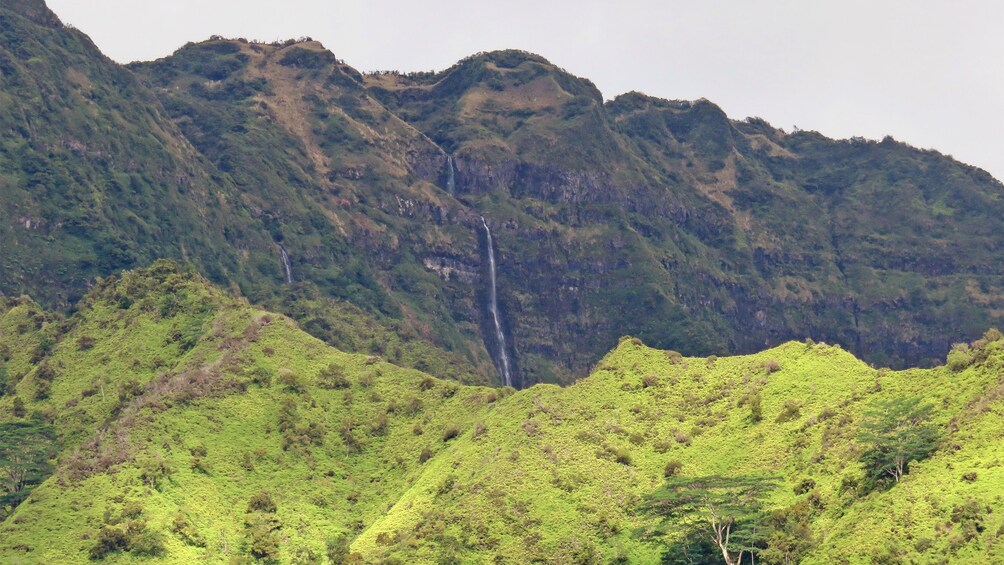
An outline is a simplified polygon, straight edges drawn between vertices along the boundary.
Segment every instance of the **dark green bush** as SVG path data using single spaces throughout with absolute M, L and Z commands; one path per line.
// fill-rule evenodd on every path
M 268 492 L 264 491 L 260 491 L 251 497 L 248 502 L 247 508 L 247 512 L 260 512 L 273 513 L 276 511 L 277 507 L 274 501 Z
M 350 383 L 346 376 L 344 367 L 339 364 L 332 362 L 328 366 L 321 370 L 317 377 L 317 386 L 326 389 L 342 389 L 350 387 Z
M 664 475 L 666 478 L 678 475 L 681 471 L 683 466 L 681 462 L 677 460 L 674 460 L 667 462 L 667 463 L 664 469 Z
M 454 439 L 460 435 L 460 426 L 453 424 L 447 426 L 443 433 L 443 442 L 448 441 Z

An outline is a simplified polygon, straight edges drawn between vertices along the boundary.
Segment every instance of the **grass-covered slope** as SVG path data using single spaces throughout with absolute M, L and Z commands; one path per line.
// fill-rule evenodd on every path
M 1004 522 L 1001 493 L 1001 341 L 990 339 L 953 354 L 951 367 L 897 372 L 874 370 L 837 346 L 793 342 L 754 355 L 717 358 L 685 358 L 624 338 L 589 377 L 566 389 L 543 384 L 519 392 L 458 385 L 385 363 L 378 358 L 341 353 L 299 330 L 289 319 L 254 309 L 168 262 L 97 285 L 68 320 L 48 316 L 28 300 L 8 300 L 0 313 L 0 341 L 9 388 L 0 399 L 0 427 L 34 426 L 54 464 L 51 474 L 39 463 L 24 503 L 5 509 L 0 532 L 0 560 L 14 563 L 103 562 L 374 562 L 655 562 L 679 549 L 672 528 L 665 530 L 647 502 L 663 483 L 668 468 L 679 477 L 770 477 L 777 482 L 763 497 L 764 511 L 784 511 L 800 520 L 796 558 L 808 562 L 991 562 L 1003 558 L 995 541 Z M 882 400 L 917 396 L 933 408 L 929 420 L 941 434 L 932 457 L 912 464 L 901 482 L 872 484 L 858 461 L 866 446 L 857 440 L 865 411 Z M 9 458 L 13 435 L 4 435 L 1 455 Z
M 34 550 L 21 557 L 30 562 L 73 562 L 85 558 L 103 524 L 116 522 L 125 503 L 141 502 L 150 533 L 169 528 L 180 511 L 203 536 L 196 546 L 165 538 L 168 557 L 179 562 L 230 552 L 217 543 L 243 545 L 246 491 L 270 491 L 282 504 L 277 516 L 291 526 L 283 531 L 283 547 L 324 552 L 323 540 L 378 517 L 422 469 L 417 460 L 426 446 L 435 454 L 445 447 L 444 431 L 454 425 L 465 430 L 499 393 L 479 388 L 465 389 L 364 356 L 342 354 L 300 331 L 288 319 L 257 311 L 164 262 L 149 271 L 130 273 L 95 290 L 70 321 L 34 324 L 33 304 L 11 305 L 4 315 L 4 343 L 10 352 L 29 351 L 28 355 L 12 354 L 6 365 L 14 390 L 2 399 L 5 421 L 33 420 L 54 425 L 60 454 L 56 474 L 32 493 L 30 500 L 5 522 L 14 526 L 3 537 L 13 546 Z M 51 343 L 43 360 L 28 364 L 39 341 Z M 294 523 L 310 525 L 310 531 L 301 532 L 293 543 Z M 14 417 L 14 404 L 23 402 L 22 418 Z M 55 375 L 41 379 L 42 366 L 51 368 Z M 51 533 L 32 531 L 31 523 Z

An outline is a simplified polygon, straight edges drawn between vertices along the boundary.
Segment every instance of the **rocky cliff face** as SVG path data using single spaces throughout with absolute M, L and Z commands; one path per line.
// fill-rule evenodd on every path
M 440 74 L 367 76 L 370 92 L 410 123 L 453 152 L 459 200 L 481 209 L 494 209 L 510 307 L 529 373 L 539 366 L 542 379 L 585 364 L 594 340 L 611 340 L 624 332 L 693 354 L 758 349 L 786 339 L 810 336 L 843 344 L 877 364 L 933 363 L 956 336 L 978 334 L 981 326 L 995 323 L 994 307 L 982 310 L 973 300 L 989 304 L 1001 272 L 986 263 L 994 253 L 983 227 L 996 223 L 984 212 L 1001 209 L 1001 185 L 984 173 L 933 152 L 919 151 L 894 141 L 833 141 L 813 132 L 785 133 L 758 119 L 735 122 L 709 101 L 665 101 L 632 92 L 604 105 L 590 93 L 590 85 L 527 53 L 505 52 L 477 55 Z M 966 201 L 980 205 L 960 211 Z M 928 240 L 919 233 L 940 234 Z
M 49 302 L 66 303 L 98 276 L 168 256 L 190 261 L 211 278 L 297 317 L 308 330 L 343 347 L 387 355 L 399 363 L 421 363 L 423 369 L 497 378 L 492 359 L 480 217 L 484 215 L 494 235 L 499 309 L 521 382 L 568 382 L 579 376 L 623 334 L 636 335 L 651 345 L 697 355 L 757 350 L 794 337 L 834 341 L 879 365 L 928 364 L 942 358 L 950 342 L 975 337 L 1004 313 L 1000 239 L 1004 211 L 1000 184 L 982 171 L 893 141 L 833 141 L 813 132 L 785 133 L 758 119 L 735 122 L 709 101 L 666 101 L 631 92 L 606 103 L 593 85 L 525 52 L 507 51 L 475 55 L 440 73 L 361 75 L 314 41 L 261 44 L 217 38 L 184 47 L 168 58 L 123 68 L 106 61 L 77 31 L 62 29 L 28 6 L 0 11 L 4 41 L 2 87 L 8 147 L 0 186 L 14 213 L 0 226 L 15 244 L 1 249 L 3 293 L 29 293 Z M 435 346 L 437 354 L 411 354 L 377 335 Z M 362 340 L 351 328 L 363 316 L 386 329 Z M 285 248 L 296 281 L 288 285 L 278 248 Z

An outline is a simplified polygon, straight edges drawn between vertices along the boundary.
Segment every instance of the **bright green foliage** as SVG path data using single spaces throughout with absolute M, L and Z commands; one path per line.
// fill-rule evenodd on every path
M 974 359 L 969 344 L 963 343 L 956 343 L 949 352 L 946 359 L 947 366 L 953 370 L 958 371 L 963 369 L 970 365 Z
M 667 480 L 691 483 L 702 477 L 775 477 L 777 487 L 761 492 L 756 562 L 864 562 L 891 557 L 909 561 L 996 562 L 1004 558 L 994 537 L 1004 524 L 1004 469 L 998 461 L 1004 426 L 1001 341 L 990 335 L 972 345 L 976 360 L 961 372 L 945 368 L 897 372 L 872 369 L 836 346 L 792 342 L 752 356 L 681 358 L 626 338 L 598 364 L 593 374 L 566 388 L 544 385 L 521 391 L 456 385 L 370 357 L 339 352 L 304 333 L 285 317 L 254 309 L 168 262 L 97 284 L 66 321 L 45 313 L 28 300 L 7 300 L 0 309 L 0 346 L 6 347 L 12 393 L 0 398 L 0 425 L 47 421 L 55 432 L 54 470 L 0 525 L 0 562 L 75 563 L 102 552 L 104 562 L 224 562 L 273 557 L 280 563 L 328 559 L 345 563 L 543 561 L 652 563 L 683 542 L 685 525 L 700 523 L 701 512 L 664 527 L 642 509 Z M 895 398 L 918 398 L 931 407 L 926 420 L 941 432 L 940 447 L 887 489 L 870 489 L 859 441 L 868 410 Z M 48 398 L 34 399 L 35 372 L 43 362 L 54 370 Z M 335 364 L 349 386 L 325 389 L 314 379 Z M 759 395 L 762 420 L 753 422 L 746 400 Z M 282 369 L 299 377 L 295 388 L 279 383 Z M 14 398 L 22 399 L 24 416 L 14 414 Z M 769 360 L 777 360 L 781 369 L 767 373 Z
M 909 470 L 910 463 L 926 458 L 935 450 L 938 437 L 938 431 L 928 423 L 933 408 L 929 405 L 923 405 L 921 397 L 898 397 L 876 403 L 874 407 L 864 413 L 864 417 L 857 440 L 865 449 L 860 458 L 866 471 L 874 481 L 891 478 L 898 482 Z

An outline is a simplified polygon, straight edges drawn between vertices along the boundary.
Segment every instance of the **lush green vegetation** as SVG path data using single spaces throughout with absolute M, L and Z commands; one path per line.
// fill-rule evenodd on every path
M 466 563 L 737 562 L 752 555 L 761 563 L 964 563 L 1004 561 L 1004 477 L 998 448 L 1004 433 L 1003 336 L 994 329 L 966 344 L 1001 317 L 1002 275 L 996 256 L 1004 212 L 999 183 L 981 171 L 895 142 L 834 141 L 812 132 L 785 133 L 760 120 L 732 121 L 711 103 L 656 100 L 634 92 L 605 103 L 593 85 L 528 52 L 478 53 L 439 73 L 362 75 L 311 40 L 264 44 L 215 37 L 155 62 L 121 67 L 103 58 L 82 32 L 65 28 L 40 0 L 16 0 L 0 6 L 0 207 L 0 352 L 0 561 L 16 563 L 108 562 Z M 502 313 L 523 383 L 580 381 L 564 389 L 545 383 L 519 391 L 478 386 L 497 378 L 483 342 L 485 319 L 483 214 L 494 232 Z M 445 193 L 446 151 L 454 157 L 456 194 Z M 788 340 L 809 335 L 862 353 L 870 366 L 836 345 Z M 873 365 L 940 365 L 893 372 Z
M 47 314 L 29 300 L 7 300 L 0 309 L 0 339 L 9 386 L 0 400 L 0 425 L 6 431 L 2 451 L 5 470 L 23 438 L 32 437 L 31 489 L 23 503 L 8 498 L 0 534 L 0 560 L 19 563 L 148 561 L 411 562 L 671 562 L 685 555 L 724 557 L 712 543 L 708 507 L 729 520 L 731 555 L 755 553 L 759 562 L 994 562 L 1004 557 L 996 540 L 1004 529 L 1003 473 L 998 450 L 1003 433 L 1004 387 L 1000 379 L 1004 342 L 995 331 L 967 347 L 973 357 L 966 367 L 893 371 L 872 369 L 835 345 L 793 342 L 749 356 L 694 358 L 648 347 L 625 337 L 588 377 L 568 388 L 540 385 L 521 391 L 460 385 L 387 363 L 378 357 L 340 352 L 299 330 L 290 319 L 253 308 L 169 262 L 97 284 L 67 319 Z M 933 444 L 911 454 L 899 480 L 877 480 L 870 453 L 906 420 L 938 433 Z M 900 406 L 876 416 L 878 406 Z

